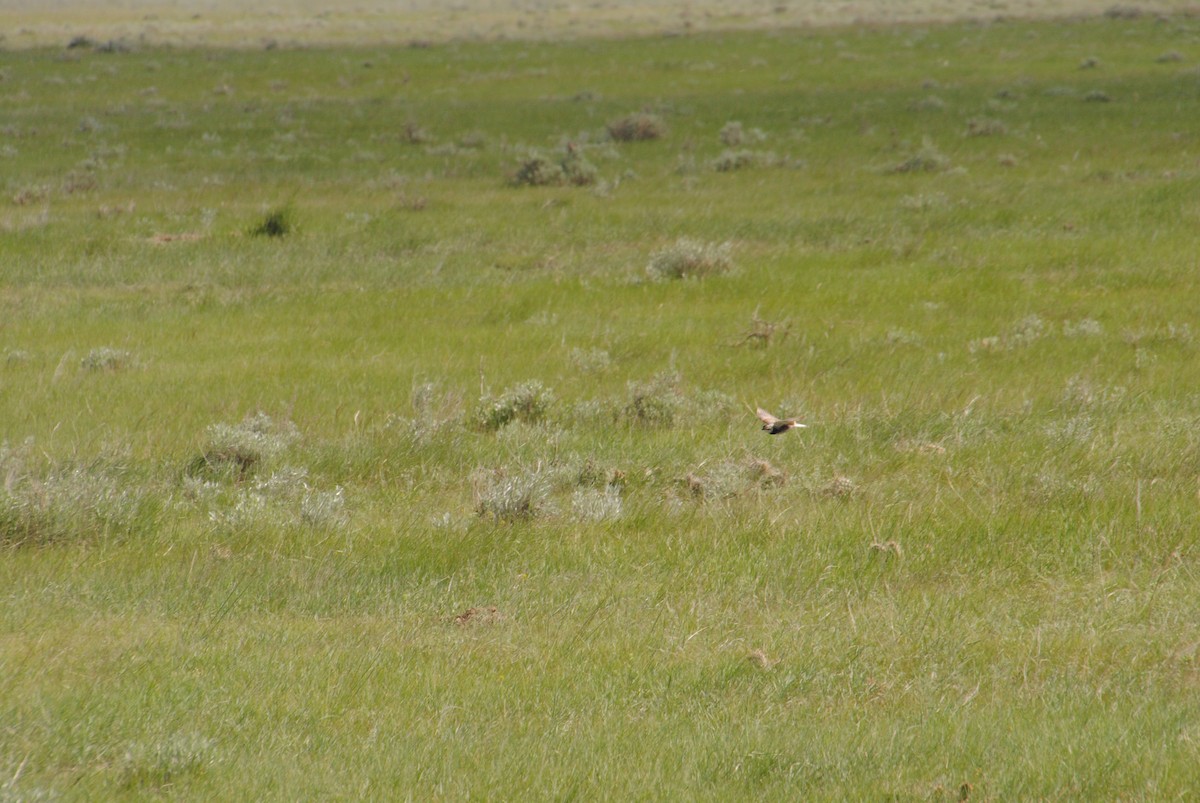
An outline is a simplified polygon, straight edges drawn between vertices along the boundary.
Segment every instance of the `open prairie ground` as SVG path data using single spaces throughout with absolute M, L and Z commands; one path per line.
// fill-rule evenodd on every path
M 0 800 L 189 799 L 1195 799 L 1200 786 L 1200 19 L 1117 11 L 1088 19 L 800 29 L 558 41 L 423 42 L 416 46 L 170 48 L 94 35 L 0 55 Z M 810 424 L 773 438 L 758 428 L 756 405 Z
M 0 7 L 0 45 L 7 47 L 61 45 L 74 35 L 85 34 L 99 40 L 130 40 L 145 44 L 249 46 L 429 42 L 511 39 L 549 39 L 860 24 L 928 23 L 962 19 L 1063 18 L 1106 13 L 1114 17 L 1196 12 L 1197 0 L 1139 0 L 1133 4 L 1090 0 L 456 0 L 357 0 L 353 4 L 322 0 L 54 0 L 6 0 Z

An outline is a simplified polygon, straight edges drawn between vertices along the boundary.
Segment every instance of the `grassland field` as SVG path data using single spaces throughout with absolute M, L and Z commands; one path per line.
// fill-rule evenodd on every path
M 1200 795 L 1200 113 L 1200 18 L 1120 9 L 1095 16 L 557 39 L 199 47 L 79 34 L 0 55 L 0 801 L 129 799 L 1188 800 Z M 810 425 L 775 438 L 759 430 L 756 405 Z

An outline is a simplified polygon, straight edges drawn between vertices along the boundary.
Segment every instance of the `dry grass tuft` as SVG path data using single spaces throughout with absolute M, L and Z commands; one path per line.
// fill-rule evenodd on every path
M 904 173 L 944 171 L 950 167 L 950 159 L 940 152 L 929 138 L 925 138 L 921 147 L 911 156 L 890 168 L 887 172 L 895 174 Z
M 901 558 L 903 551 L 898 541 L 892 540 L 888 540 L 884 542 L 872 542 L 870 546 L 871 550 L 880 552 L 886 554 L 891 554 Z
M 747 660 L 753 665 L 764 670 L 771 670 L 779 663 L 779 659 L 773 659 L 768 656 L 766 652 L 760 649 L 754 649 L 747 656 Z
M 723 460 L 715 463 L 702 472 L 698 470 L 690 472 L 678 480 L 677 485 L 686 491 L 687 495 L 696 499 L 709 500 L 729 499 L 782 487 L 787 481 L 786 474 L 765 459 L 753 457 L 740 460 Z
M 457 626 L 493 624 L 502 621 L 506 618 L 503 613 L 498 610 L 496 606 L 481 606 L 477 607 L 470 607 L 454 617 L 452 621 Z
M 791 322 L 787 320 L 779 322 L 773 322 L 760 318 L 757 310 L 752 317 L 750 328 L 731 345 L 738 346 L 746 345 L 752 348 L 765 348 L 777 342 L 781 342 L 787 338 L 791 330 Z
M 614 140 L 620 142 L 649 141 L 663 138 L 667 133 L 667 127 L 659 116 L 651 113 L 639 112 L 622 117 L 608 123 L 607 130 L 610 137 Z
M 847 498 L 856 492 L 858 488 L 857 484 L 849 477 L 842 475 L 836 475 L 822 487 L 820 492 L 824 496 L 835 498 Z

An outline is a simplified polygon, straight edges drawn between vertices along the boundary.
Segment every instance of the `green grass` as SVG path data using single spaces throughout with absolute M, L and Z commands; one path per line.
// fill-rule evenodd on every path
M 547 43 L 462 43 L 423 48 L 37 50 L 0 52 L 0 159 L 0 800 L 184 798 L 960 799 L 1085 799 L 1188 799 L 1200 792 L 1200 575 L 1196 542 L 1200 456 L 1197 108 L 1197 21 L 1146 17 Z M 561 159 L 569 141 L 597 171 L 591 186 L 513 186 L 512 175 L 533 150 Z M 710 276 L 677 279 L 647 266 L 685 239 L 724 256 Z M 668 132 L 656 141 L 611 143 L 606 125 L 641 110 L 658 115 Z M 724 126 L 764 132 L 747 167 L 718 171 Z M 771 439 L 757 428 L 754 405 L 807 421 L 811 428 Z M 284 236 L 253 236 L 274 215 L 287 222 Z

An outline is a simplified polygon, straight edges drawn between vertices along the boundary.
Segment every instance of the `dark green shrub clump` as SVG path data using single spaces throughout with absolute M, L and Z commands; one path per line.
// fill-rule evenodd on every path
M 249 235 L 276 238 L 283 237 L 291 233 L 294 229 L 294 214 L 290 206 L 274 208 L 259 222 L 249 230 Z

